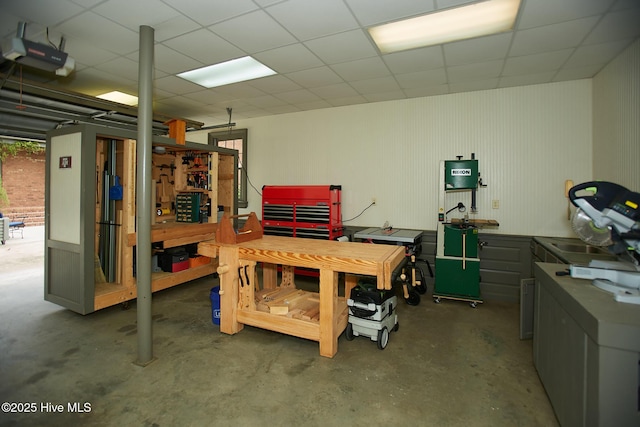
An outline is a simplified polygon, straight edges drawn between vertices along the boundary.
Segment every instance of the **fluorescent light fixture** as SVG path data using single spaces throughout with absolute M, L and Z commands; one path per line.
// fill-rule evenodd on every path
M 124 93 L 117 91 L 114 91 L 97 96 L 97 98 L 103 99 L 127 105 L 134 106 L 138 105 L 138 97 L 134 96 Z
M 472 4 L 378 26 L 368 29 L 371 36 L 382 53 L 387 53 L 460 40 L 507 31 L 513 28 L 521 0 L 486 0 Z
M 272 75 L 277 73 L 251 57 L 247 56 L 225 62 L 208 66 L 178 74 L 177 76 L 207 88 L 211 88 Z

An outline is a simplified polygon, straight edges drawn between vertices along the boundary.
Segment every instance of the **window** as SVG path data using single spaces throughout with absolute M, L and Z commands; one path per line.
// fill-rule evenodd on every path
M 238 175 L 237 180 L 238 184 L 237 195 L 238 208 L 245 208 L 248 206 L 247 193 L 247 149 L 248 133 L 247 129 L 228 130 L 211 132 L 208 135 L 208 143 L 219 147 L 234 149 L 238 151 Z

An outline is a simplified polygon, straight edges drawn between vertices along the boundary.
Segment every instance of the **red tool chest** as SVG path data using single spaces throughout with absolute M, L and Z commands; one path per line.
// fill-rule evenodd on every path
M 262 186 L 262 225 L 264 234 L 334 240 L 343 235 L 343 230 L 341 212 L 341 185 L 304 185 L 302 186 Z

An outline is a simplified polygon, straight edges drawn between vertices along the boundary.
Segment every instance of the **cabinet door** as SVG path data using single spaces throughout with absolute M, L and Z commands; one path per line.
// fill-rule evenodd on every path
M 536 281 L 536 287 L 534 343 L 534 363 L 560 424 L 564 426 L 580 426 L 584 424 L 585 398 L 586 335 L 572 317 L 566 313 L 544 286 L 545 278 Z

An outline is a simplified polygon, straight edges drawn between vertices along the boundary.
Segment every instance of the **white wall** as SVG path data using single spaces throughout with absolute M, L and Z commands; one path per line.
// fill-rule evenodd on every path
M 591 80 L 580 80 L 558 83 L 446 95 L 317 110 L 237 121 L 237 127 L 249 129 L 248 175 L 254 186 L 290 184 L 342 184 L 344 220 L 355 217 L 376 197 L 377 204 L 347 224 L 357 226 L 381 226 L 386 221 L 399 228 L 434 230 L 437 223 L 439 162 L 461 155 L 467 159 L 475 152 L 483 180 L 488 186 L 478 191 L 476 218 L 495 219 L 501 223 L 497 233 L 519 235 L 574 236 L 567 219 L 567 201 L 564 196 L 564 180 L 571 179 L 577 183 L 590 180 L 592 175 Z M 261 197 L 253 189 L 249 189 L 249 211 L 261 212 Z M 447 195 L 447 205 L 454 206 L 459 200 L 470 206 L 470 192 Z M 199 141 L 203 136 L 189 133 L 189 140 Z M 492 200 L 499 201 L 499 209 L 492 209 Z
M 638 39 L 616 58 L 593 79 L 593 105 L 594 163 L 593 167 L 594 179 L 614 182 L 624 186 L 633 191 L 640 192 L 640 39 Z

